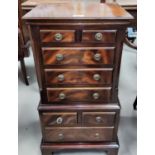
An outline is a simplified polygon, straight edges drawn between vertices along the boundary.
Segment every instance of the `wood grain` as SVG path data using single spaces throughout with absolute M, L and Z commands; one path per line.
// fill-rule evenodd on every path
M 114 62 L 113 63 L 114 57 L 114 48 L 112 47 L 101 47 L 99 48 L 43 48 L 42 50 L 44 65 L 83 65 L 104 64 L 111 64 L 111 66 Z M 63 59 L 62 61 L 58 61 L 56 58 L 56 55 L 59 54 L 63 55 Z M 97 62 L 94 58 L 95 54 L 99 54 L 101 55 L 101 59 L 98 61 Z
M 45 131 L 43 135 L 44 140 L 48 142 L 79 142 L 77 141 L 83 142 L 87 142 L 104 141 L 111 141 L 113 138 L 113 127 L 64 127 L 60 128 L 54 127 L 47 127 L 49 128 L 45 128 Z M 62 136 L 60 138 L 60 134 L 64 136 Z
M 113 112 L 83 112 L 82 115 L 82 121 L 83 125 L 88 126 L 114 126 L 115 118 L 115 114 L 117 113 Z M 98 121 L 97 118 L 100 118 Z
M 40 113 L 40 116 L 42 124 L 44 127 L 55 126 L 70 126 L 77 125 L 77 113 L 75 112 L 42 112 L 44 113 Z M 58 120 L 62 119 L 62 123 Z
M 68 30 L 42 30 L 40 31 L 41 37 L 41 41 L 45 43 L 48 42 L 52 42 L 50 43 L 57 42 L 74 42 L 75 40 L 75 32 L 73 29 L 72 31 L 70 30 L 66 31 Z M 55 37 L 56 34 L 58 34 L 62 35 L 62 39 L 59 41 L 56 40 Z
M 102 69 L 92 68 L 90 69 L 45 69 L 45 76 L 46 84 L 49 85 L 54 85 L 59 84 L 57 85 L 63 84 L 67 85 L 72 84 L 78 85 L 85 84 L 93 85 L 94 84 L 109 84 L 109 86 L 112 82 L 112 73 L 113 69 L 103 68 Z M 99 79 L 97 80 L 93 79 L 98 75 L 99 77 Z M 62 75 L 64 79 L 62 80 L 58 77 L 61 77 Z

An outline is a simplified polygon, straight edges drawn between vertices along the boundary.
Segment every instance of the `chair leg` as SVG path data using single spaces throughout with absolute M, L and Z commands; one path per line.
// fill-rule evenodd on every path
M 22 59 L 20 60 L 21 68 L 24 80 L 26 85 L 29 85 L 29 82 L 28 81 L 26 69 L 24 59 Z

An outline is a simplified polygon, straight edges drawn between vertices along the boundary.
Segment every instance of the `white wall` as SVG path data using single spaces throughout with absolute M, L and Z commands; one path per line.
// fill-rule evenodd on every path
M 129 48 L 125 45 L 123 49 L 121 65 L 120 73 L 119 84 L 119 97 L 122 108 L 121 111 L 121 116 L 134 116 L 136 115 L 136 111 L 133 110 L 133 103 L 136 97 L 137 93 L 137 54 L 136 50 Z

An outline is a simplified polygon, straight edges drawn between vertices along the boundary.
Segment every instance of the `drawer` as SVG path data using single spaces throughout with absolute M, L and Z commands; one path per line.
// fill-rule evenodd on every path
M 40 31 L 41 41 L 44 43 L 52 42 L 50 43 L 58 42 L 74 42 L 75 40 L 75 31 L 73 30 L 42 30 Z
M 77 125 L 77 113 L 75 112 L 42 112 L 44 113 L 40 113 L 40 118 L 43 125 L 43 126 L 47 127 L 48 126 L 70 126 Z
M 55 142 L 59 141 L 64 142 L 76 142 L 81 141 L 79 142 L 96 141 L 111 141 L 113 139 L 113 135 L 114 127 L 61 127 L 63 128 L 55 127 L 48 127 L 44 129 L 43 139 L 46 141 L 51 142 Z
M 82 121 L 83 125 L 88 126 L 95 125 L 110 126 L 114 126 L 115 120 L 115 118 L 116 112 L 83 112 L 82 115 Z
M 46 84 L 50 85 L 51 84 L 90 84 L 88 85 L 97 84 L 111 84 L 112 82 L 112 73 L 113 69 L 101 69 L 94 68 L 90 69 L 45 69 L 45 76 Z
M 85 88 L 87 87 L 81 88 L 77 87 L 79 88 L 72 87 L 74 88 L 47 88 L 47 97 L 49 102 L 53 102 L 68 101 L 76 101 L 74 102 L 83 101 L 101 101 L 109 101 L 111 96 L 111 87 L 107 87 L 97 88 L 98 87 L 92 88 Z
M 114 47 L 105 47 L 97 48 L 91 47 L 93 48 L 42 48 L 43 58 L 44 65 L 90 65 L 99 64 L 112 65 L 114 62 Z
M 116 37 L 116 30 L 84 30 L 82 34 L 82 42 L 91 42 L 100 43 L 98 42 L 107 43 L 115 43 Z

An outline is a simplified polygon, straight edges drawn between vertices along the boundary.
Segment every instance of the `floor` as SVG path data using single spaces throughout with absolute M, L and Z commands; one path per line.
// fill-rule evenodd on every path
M 41 155 L 39 147 L 41 139 L 41 134 L 37 109 L 40 97 L 39 96 L 39 91 L 37 83 L 32 54 L 31 53 L 31 57 L 25 59 L 26 64 L 28 73 L 30 77 L 29 82 L 30 80 L 30 85 L 26 86 L 23 82 L 21 73 L 19 65 L 19 77 L 18 88 L 19 98 L 18 96 L 19 104 L 19 155 Z M 132 105 L 136 95 L 136 51 L 132 50 L 125 46 L 123 52 L 122 65 L 120 74 L 119 91 L 119 96 L 122 107 L 121 117 L 118 135 L 120 142 L 120 146 L 119 155 L 137 155 L 137 129 L 136 112 L 133 110 Z M 92 152 L 87 151 L 87 152 L 70 152 L 55 153 L 55 155 L 103 155 L 103 152 Z M 125 73 L 128 72 L 128 74 Z

